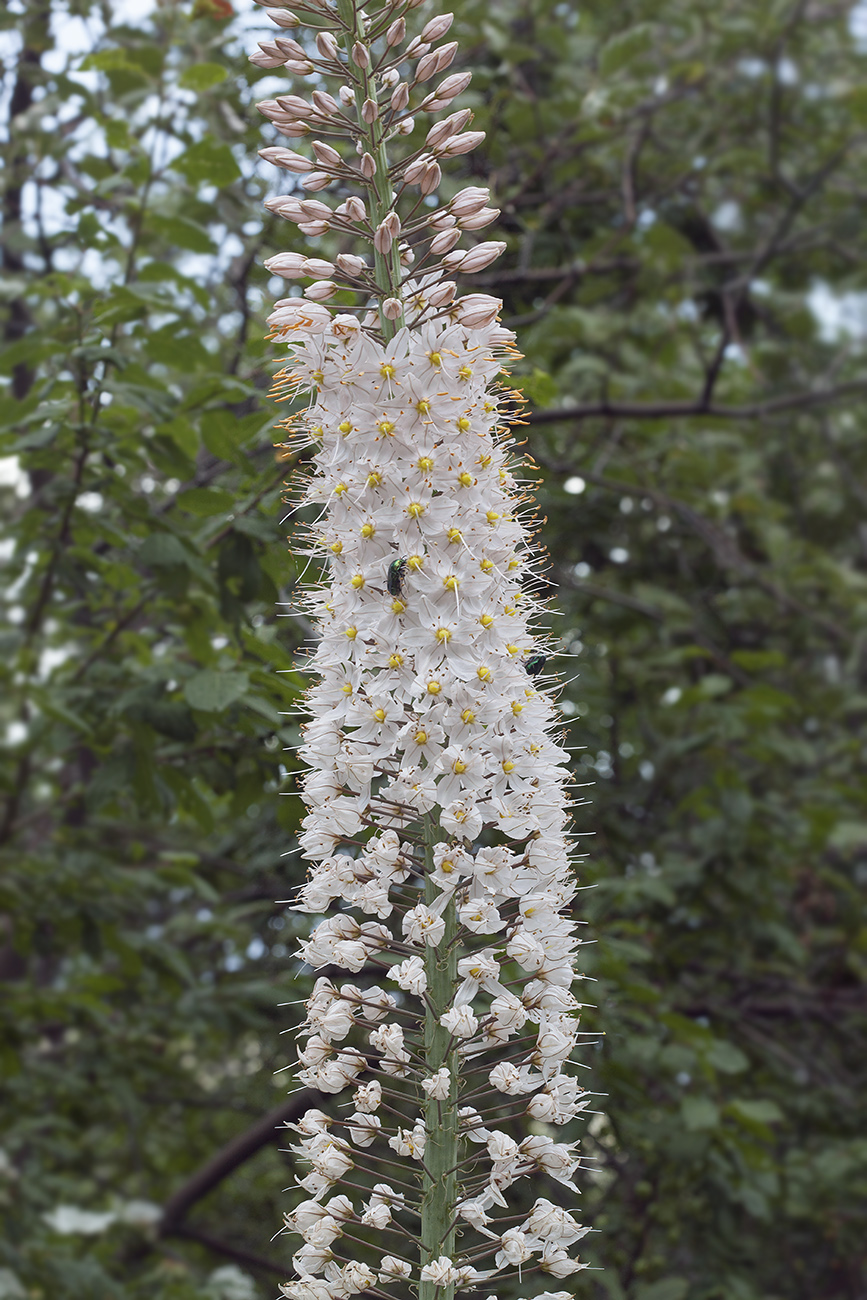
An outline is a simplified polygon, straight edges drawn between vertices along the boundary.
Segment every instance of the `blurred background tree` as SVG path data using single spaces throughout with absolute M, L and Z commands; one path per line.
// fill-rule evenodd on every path
M 577 813 L 587 838 L 588 1026 L 605 1036 L 585 1057 L 600 1097 L 584 1143 L 597 1162 L 581 1197 L 595 1265 L 574 1287 L 586 1300 L 862 1300 L 867 1292 L 867 1011 L 865 1007 L 867 500 L 865 229 L 867 6 L 833 0 L 457 1 L 457 32 L 477 73 L 469 96 L 489 146 L 452 185 L 493 179 L 510 254 L 474 283 L 500 295 L 526 355 L 520 369 L 564 650 L 562 703 L 588 808 Z M 286 1094 L 287 1041 L 310 978 L 291 958 L 299 923 L 281 906 L 303 868 L 291 853 L 299 806 L 289 796 L 302 676 L 292 665 L 309 626 L 286 605 L 303 569 L 287 550 L 280 495 L 290 465 L 275 463 L 264 314 L 281 289 L 260 263 L 299 238 L 262 212 L 270 177 L 255 154 L 272 136 L 252 105 L 282 84 L 245 61 L 269 20 L 245 0 L 10 0 L 3 14 L 2 373 L 2 777 L 0 909 L 0 1300 L 259 1300 L 290 1270 L 277 1230 L 294 1170 L 275 1129 L 302 1101 Z

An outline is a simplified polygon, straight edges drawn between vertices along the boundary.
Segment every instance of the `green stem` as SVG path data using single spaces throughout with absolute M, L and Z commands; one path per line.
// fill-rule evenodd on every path
M 376 99 L 375 79 L 369 67 L 365 69 L 353 69 L 361 84 L 361 94 L 356 93 L 356 110 L 362 141 L 366 150 L 376 161 L 376 174 L 370 188 L 368 209 L 371 222 L 375 230 L 394 206 L 395 196 L 389 173 L 389 162 L 380 120 L 367 124 L 361 116 L 361 107 L 365 99 Z M 374 250 L 374 277 L 381 295 L 380 306 L 380 323 L 385 340 L 389 341 L 404 323 L 403 314 L 395 320 L 386 319 L 382 311 L 382 298 L 395 297 L 402 277 L 398 241 L 394 241 L 388 255 Z M 347 31 L 347 43 L 350 48 L 356 40 L 364 43 L 365 37 L 354 0 L 338 0 L 338 14 Z
M 427 1097 L 424 1108 L 426 1136 L 425 1162 L 430 1173 L 424 1177 L 421 1210 L 421 1263 L 425 1264 L 443 1255 L 453 1258 L 455 1246 L 455 1207 L 457 1196 L 458 1130 L 458 1057 L 452 1037 L 439 1023 L 439 1017 L 451 1005 L 457 974 L 457 951 L 452 942 L 457 926 L 453 900 L 444 912 L 445 932 L 438 946 L 426 948 L 425 965 L 428 984 L 428 1001 L 425 1014 L 425 1053 L 428 1071 L 432 1074 L 443 1066 L 449 1069 L 451 1080 L 448 1098 L 443 1102 Z M 429 907 L 440 894 L 432 880 L 434 846 L 442 834 L 432 813 L 424 816 L 424 832 L 426 867 L 426 902 Z M 418 1300 L 453 1300 L 454 1286 L 438 1288 L 431 1282 L 421 1282 Z

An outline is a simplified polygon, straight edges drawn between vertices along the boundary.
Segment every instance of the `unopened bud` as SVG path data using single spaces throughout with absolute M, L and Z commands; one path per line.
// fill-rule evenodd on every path
M 400 81 L 400 74 L 397 69 L 393 68 L 381 75 L 380 82 L 384 89 L 389 90 L 398 85 Z
M 457 193 L 449 203 L 449 210 L 459 219 L 481 210 L 490 201 L 490 191 L 488 187 L 468 186 Z
M 393 237 L 385 222 L 379 225 L 374 236 L 374 249 L 381 254 L 386 254 L 390 251 L 393 241 Z
M 325 204 L 319 201 L 311 199 L 306 199 L 301 201 L 300 206 L 302 214 L 306 219 L 316 221 L 322 220 L 329 221 L 333 214 L 332 210 Z
M 284 195 L 269 197 L 264 202 L 265 208 L 271 212 L 292 221 L 300 221 L 303 217 L 300 201 L 292 196 Z
M 502 300 L 483 294 L 469 294 L 457 300 L 451 313 L 454 319 L 469 328 L 483 328 L 493 322 L 502 306 Z
M 421 32 L 421 41 L 432 43 L 446 34 L 451 27 L 454 17 L 453 13 L 445 13 L 431 18 Z
M 322 57 L 327 59 L 334 60 L 338 59 L 339 47 L 336 39 L 332 33 L 326 31 L 317 33 L 315 40 L 317 49 Z
M 304 234 L 312 237 L 324 234 L 329 230 L 330 224 L 328 221 L 321 220 L 317 221 L 306 221 L 298 223 L 298 229 Z
M 433 51 L 426 55 L 419 62 L 416 69 L 415 78 L 416 82 L 424 81 L 449 66 L 457 53 L 458 47 L 458 42 L 451 42 L 437 50 Z
M 406 31 L 406 25 L 404 17 L 398 17 L 388 28 L 386 34 L 386 43 L 388 47 L 393 47 L 399 45 L 405 39 Z
M 481 144 L 486 137 L 486 133 L 482 131 L 472 131 L 458 135 L 448 141 L 440 151 L 443 157 L 452 157 L 468 153 Z
M 292 117 L 304 120 L 315 116 L 316 112 L 306 100 L 298 96 L 293 95 L 277 96 L 276 102 L 282 110 Z
M 290 59 L 307 61 L 307 52 L 298 42 L 291 38 L 285 37 L 275 37 L 273 44 Z
M 426 138 L 426 146 L 433 150 L 445 143 L 452 136 L 462 131 L 472 117 L 471 109 L 463 109 L 436 123 L 431 127 Z
M 301 184 L 304 189 L 309 192 L 316 192 L 322 190 L 332 183 L 333 178 L 330 173 L 318 171 L 314 171 L 302 177 Z
M 291 150 L 278 146 L 271 146 L 259 150 L 259 156 L 266 161 L 296 174 L 303 174 L 313 170 L 314 164 L 308 159 Z
M 338 166 L 342 161 L 341 156 L 337 150 L 327 143 L 320 141 L 312 141 L 312 147 L 315 155 L 320 164 L 328 166 Z
M 364 101 L 361 110 L 361 116 L 363 121 L 368 124 L 372 123 L 378 118 L 379 112 L 378 106 L 375 100 L 369 98 Z
M 311 99 L 314 105 L 323 116 L 332 116 L 336 114 L 340 111 L 340 107 L 336 100 L 327 92 L 320 90 L 314 90 L 311 95 Z
M 286 59 L 283 66 L 294 75 L 299 76 L 306 76 L 311 74 L 314 70 L 313 64 L 306 60 L 300 60 Z
M 354 64 L 358 67 L 364 69 L 368 68 L 370 64 L 370 57 L 368 49 L 363 43 L 356 41 L 351 48 L 351 58 Z
M 358 222 L 365 222 L 367 218 L 366 208 L 362 199 L 357 196 L 350 196 L 346 201 L 344 205 L 347 216 L 353 221 Z
M 333 274 L 335 267 L 331 262 L 320 258 L 303 258 L 304 274 L 317 278 L 329 277 Z
M 396 298 L 386 298 L 382 304 L 382 310 L 383 314 L 387 319 L 392 320 L 398 319 L 401 315 L 403 310 L 403 306 L 400 300 Z
M 391 108 L 395 111 L 401 111 L 407 106 L 410 96 L 409 86 L 404 81 L 397 85 L 392 94 L 390 101 Z
M 350 107 L 354 105 L 355 101 L 355 92 L 353 88 L 346 85 L 339 87 L 338 96 L 341 104 L 345 107 Z
M 463 273 L 470 274 L 477 272 L 487 267 L 500 256 L 507 248 L 506 243 L 501 241 L 488 241 L 479 244 L 465 254 L 460 264 L 460 268 Z
M 367 179 L 371 179 L 375 176 L 377 168 L 375 160 L 369 152 L 365 152 L 362 156 L 361 160 L 360 169 L 363 176 Z
M 304 296 L 313 301 L 324 301 L 333 296 L 338 291 L 338 287 L 332 280 L 318 280 L 304 289 Z
M 447 209 L 443 209 L 434 213 L 428 220 L 428 224 L 437 231 L 443 231 L 450 230 L 456 226 L 456 219 Z
M 432 194 L 438 187 L 441 182 L 442 176 L 441 169 L 437 163 L 429 163 L 426 168 L 419 184 L 420 192 L 426 196 Z
M 265 260 L 264 265 L 271 273 L 289 279 L 298 278 L 305 273 L 304 268 L 305 258 L 302 254 L 291 252 L 284 252 Z
M 458 225 L 464 230 L 478 230 L 490 224 L 497 219 L 500 214 L 500 209 L 486 207 L 473 215 L 463 218 L 459 218 Z
M 397 130 L 399 135 L 410 135 L 414 129 L 415 125 L 415 120 L 413 117 L 409 117 L 402 120 L 398 125 Z
M 399 247 L 399 252 L 401 265 L 408 268 L 412 266 L 416 260 L 414 252 L 408 244 L 402 243 Z
M 349 254 L 341 253 L 335 259 L 335 267 L 346 275 L 353 277 L 357 277 L 363 274 L 367 267 L 367 265 L 363 258 L 354 254 Z
M 430 246 L 430 252 L 435 256 L 439 256 L 450 251 L 461 238 L 461 233 L 459 229 L 453 228 L 441 231 L 432 240 Z
M 420 58 L 427 54 L 430 48 L 428 44 L 422 41 L 420 37 L 416 37 L 408 45 L 405 52 L 406 57 L 411 59 L 416 58 Z
M 286 61 L 284 56 L 274 46 L 270 50 L 261 45 L 259 49 L 248 56 L 248 61 L 256 66 L 268 70 L 283 66 Z
M 410 184 L 414 184 L 418 182 L 430 162 L 433 161 L 429 154 L 422 154 L 408 164 L 404 170 L 404 180 Z
M 456 292 L 457 287 L 455 281 L 442 281 L 429 291 L 427 294 L 428 303 L 434 307 L 440 307 L 453 300 Z
M 464 91 L 469 85 L 472 79 L 472 71 L 452 74 L 443 80 L 435 89 L 434 93 L 439 100 L 451 100 Z
M 267 9 L 267 16 L 278 26 L 284 29 L 290 29 L 300 26 L 300 21 L 298 16 L 289 10 L 277 9 Z

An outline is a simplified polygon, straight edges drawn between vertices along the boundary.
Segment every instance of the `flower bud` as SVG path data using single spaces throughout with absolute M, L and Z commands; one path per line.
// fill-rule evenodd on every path
M 430 252 L 435 256 L 439 256 L 450 251 L 461 238 L 461 232 L 457 229 L 453 227 L 450 229 L 446 229 L 435 235 L 430 244 Z
M 410 135 L 414 129 L 415 124 L 415 120 L 412 116 L 404 119 L 399 124 L 397 129 L 400 135 Z
M 370 57 L 368 49 L 363 43 L 356 41 L 352 46 L 350 56 L 354 64 L 361 69 L 367 69 L 370 65 Z
M 460 265 L 462 273 L 470 274 L 484 269 L 499 257 L 506 249 L 506 243 L 499 241 L 487 241 L 479 244 L 465 254 Z
M 393 320 L 397 319 L 401 316 L 403 309 L 403 305 L 399 298 L 386 298 L 382 304 L 383 315 L 388 319 Z
M 302 215 L 308 220 L 330 220 L 333 214 L 332 209 L 318 200 L 301 200 L 300 206 Z
M 368 180 L 372 179 L 376 174 L 377 169 L 375 160 L 369 152 L 365 152 L 362 156 L 360 166 L 361 174 Z
M 299 175 L 313 170 L 314 164 L 308 159 L 288 149 L 278 146 L 270 146 L 259 150 L 259 154 L 265 161 Z
M 304 258 L 304 274 L 318 278 L 329 277 L 334 271 L 335 267 L 331 262 L 324 259 L 316 258 Z
M 314 140 L 312 143 L 313 150 L 318 162 L 323 165 L 333 167 L 339 166 L 342 161 L 341 156 L 337 150 L 330 145 L 324 142 Z
M 357 196 L 350 196 L 345 203 L 345 208 L 347 216 L 353 221 L 358 222 L 365 222 L 367 218 L 366 208 L 362 199 Z
M 425 153 L 409 163 L 405 168 L 403 174 L 404 180 L 411 185 L 417 183 L 423 174 L 428 164 L 433 161 L 430 155 Z
M 287 59 L 283 62 L 286 70 L 297 76 L 306 76 L 311 74 L 314 70 L 313 64 L 309 61 Z
M 489 295 L 478 293 L 472 293 L 465 296 L 455 302 L 452 312 L 453 317 L 468 328 L 483 328 L 493 322 L 502 307 L 502 301 Z
M 332 280 L 318 280 L 304 288 L 304 296 L 313 301 L 324 301 L 333 296 L 338 291 L 338 287 Z
M 414 79 L 416 83 L 424 81 L 449 66 L 457 53 L 458 47 L 458 42 L 451 42 L 437 50 L 429 53 L 418 62 Z
M 324 31 L 317 33 L 315 40 L 318 51 L 323 58 L 336 61 L 339 57 L 339 46 L 337 40 L 331 32 Z
M 400 73 L 396 68 L 392 68 L 381 75 L 380 80 L 382 86 L 386 89 L 390 90 L 397 86 L 400 81 Z
M 446 13 L 432 17 L 421 31 L 421 40 L 428 43 L 432 43 L 444 36 L 451 27 L 454 17 L 453 13 Z
M 321 235 L 327 232 L 330 227 L 329 221 L 320 220 L 318 221 L 299 221 L 298 225 L 298 229 L 304 234 L 312 237 Z
M 292 196 L 273 196 L 263 202 L 266 209 L 277 215 L 296 222 L 303 218 L 300 201 Z
M 255 51 L 248 56 L 249 62 L 263 69 L 272 69 L 283 66 L 286 62 L 285 58 L 275 46 L 260 44 L 259 50 Z
M 293 95 L 281 95 L 276 98 L 277 105 L 291 117 L 305 120 L 316 116 L 316 112 L 306 100 L 301 97 Z
M 475 230 L 480 229 L 490 224 L 497 219 L 500 214 L 500 209 L 485 207 L 478 212 L 469 216 L 458 220 L 459 227 L 464 230 Z
M 325 188 L 332 183 L 333 178 L 330 172 L 313 171 L 301 178 L 301 185 L 307 192 L 317 192 Z
M 469 186 L 458 192 L 449 203 L 448 208 L 458 219 L 477 212 L 487 204 L 490 199 L 490 190 L 486 187 Z
M 277 9 L 266 9 L 267 16 L 278 26 L 284 29 L 296 28 L 300 23 L 298 16 L 289 10 Z
M 264 265 L 271 273 L 288 279 L 299 278 L 305 274 L 304 265 L 306 260 L 303 255 L 293 252 L 284 252 L 265 260 Z
M 386 32 L 386 43 L 389 48 L 394 47 L 402 43 L 405 38 L 406 32 L 406 23 L 404 17 L 400 17 L 391 23 Z
M 426 167 L 419 184 L 420 192 L 426 196 L 432 194 L 438 187 L 442 178 L 442 173 L 438 164 L 434 162 L 430 162 Z
M 354 105 L 355 101 L 355 92 L 353 88 L 349 86 L 344 85 L 339 88 L 338 95 L 341 104 L 345 107 L 350 107 Z
M 457 156 L 471 151 L 482 143 L 486 137 L 486 133 L 482 131 L 473 131 L 457 135 L 446 143 L 440 151 L 443 157 Z
M 438 212 L 434 213 L 428 220 L 428 224 L 434 229 L 438 231 L 450 230 L 456 226 L 456 219 L 446 208 Z
M 393 242 L 393 238 L 391 232 L 383 221 L 376 230 L 374 237 L 374 247 L 376 251 L 382 254 L 387 254 L 390 250 Z
M 419 35 L 410 42 L 405 51 L 405 56 L 411 59 L 424 57 L 428 52 L 431 46 L 421 40 Z
M 470 109 L 463 109 L 436 123 L 430 128 L 425 141 L 427 147 L 434 150 L 448 141 L 450 137 L 463 130 L 473 116 Z
M 375 100 L 369 98 L 364 101 L 361 110 L 361 115 L 362 119 L 365 123 L 370 124 L 378 118 L 379 113 L 379 109 Z
M 438 99 L 451 100 L 461 93 L 469 86 L 473 75 L 471 70 L 459 73 L 452 74 L 443 80 L 436 88 L 434 92 Z
M 432 289 L 428 291 L 427 298 L 430 305 L 434 307 L 440 307 L 453 300 L 456 292 L 457 286 L 454 281 L 442 281 Z
M 341 253 L 335 259 L 335 264 L 336 268 L 348 276 L 355 277 L 362 275 L 367 268 L 367 264 L 362 257 L 352 254 Z
M 312 92 L 311 99 L 314 105 L 321 115 L 326 116 L 332 116 L 336 114 L 340 111 L 340 107 L 338 103 L 331 95 L 324 91 L 316 89 Z
M 275 37 L 273 44 L 287 57 L 294 60 L 298 60 L 307 61 L 307 54 L 303 47 L 294 39 L 286 37 Z
M 390 100 L 390 107 L 396 112 L 402 111 L 409 104 L 410 92 L 409 87 L 407 83 L 401 82 L 394 90 Z

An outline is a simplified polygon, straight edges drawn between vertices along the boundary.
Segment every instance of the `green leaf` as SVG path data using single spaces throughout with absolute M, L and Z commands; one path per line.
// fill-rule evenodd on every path
M 719 1125 L 720 1113 L 718 1108 L 710 1099 L 698 1096 L 684 1098 L 681 1104 L 681 1113 L 685 1128 L 689 1131 L 694 1132 L 714 1129 Z
M 235 503 L 235 495 L 226 489 L 214 488 L 193 488 L 179 494 L 177 499 L 179 506 L 193 514 L 201 516 L 219 515 L 228 514 L 231 510 Z
M 191 707 L 204 712 L 221 712 L 227 708 L 244 694 L 248 687 L 248 679 L 245 673 L 227 671 L 223 672 L 205 669 L 187 679 L 184 686 L 184 696 Z
M 651 49 L 657 29 L 655 25 L 648 23 L 638 23 L 612 36 L 603 46 L 599 53 L 598 60 L 599 71 L 603 78 L 609 77 Z
M 150 228 L 162 236 L 173 246 L 204 254 L 215 252 L 214 242 L 206 228 L 191 220 L 180 216 L 169 216 L 153 215 L 149 221 Z
M 748 1127 L 757 1127 L 763 1129 L 772 1124 L 781 1122 L 784 1118 L 783 1112 L 775 1102 L 769 1100 L 751 1099 L 734 1099 L 729 1102 L 726 1108 L 734 1117 L 740 1120 Z
M 204 91 L 224 81 L 229 75 L 228 71 L 223 65 L 211 62 L 206 62 L 189 66 L 180 77 L 178 83 L 181 87 L 199 92 Z
M 746 1055 L 732 1043 L 716 1040 L 705 1054 L 705 1058 L 714 1068 L 722 1073 L 729 1074 L 741 1073 L 749 1067 L 749 1061 Z
M 206 137 L 186 149 L 172 164 L 175 169 L 181 172 L 192 185 L 207 183 L 222 188 L 230 184 L 242 175 L 229 146 Z
M 146 539 L 138 552 L 140 560 L 145 564 L 152 567 L 159 567 L 185 565 L 189 564 L 189 556 L 181 542 L 172 534 L 163 532 L 153 534 Z

